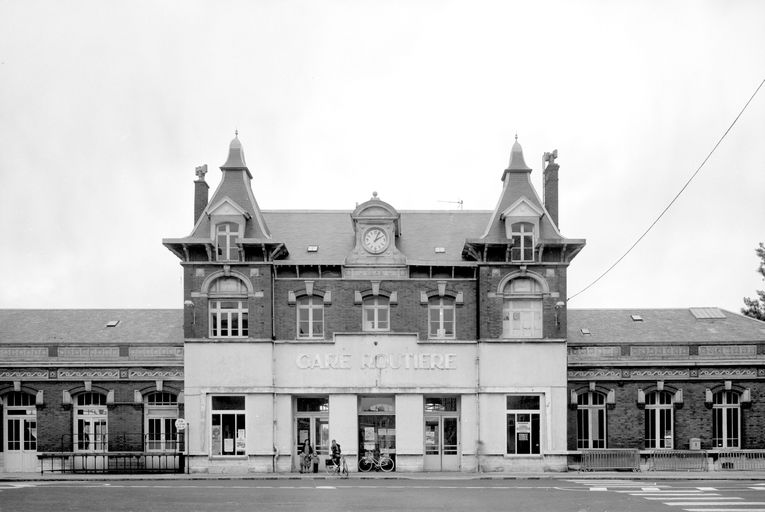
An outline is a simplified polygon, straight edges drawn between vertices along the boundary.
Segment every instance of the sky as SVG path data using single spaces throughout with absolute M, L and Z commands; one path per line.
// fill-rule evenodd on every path
M 192 230 L 194 167 L 207 163 L 213 192 L 234 130 L 238 130 L 261 209 L 352 209 L 374 192 L 397 209 L 453 209 L 460 200 L 466 210 L 493 210 L 501 190 L 501 180 L 516 133 L 540 196 L 543 152 L 559 150 L 560 231 L 568 238 L 586 238 L 587 244 L 568 269 L 569 298 L 587 286 L 628 250 L 690 178 L 765 78 L 765 2 L 753 0 L 631 1 L 336 0 L 71 2 L 0 0 L 0 269 L 0 308 L 182 308 L 182 278 L 179 260 L 162 245 L 162 239 L 187 236 Z M 738 313 L 743 298 L 764 287 L 754 250 L 765 238 L 765 166 L 757 148 L 765 142 L 765 90 L 764 86 L 690 185 L 652 231 L 604 279 L 569 301 L 569 308 L 655 308 L 716 306 Z

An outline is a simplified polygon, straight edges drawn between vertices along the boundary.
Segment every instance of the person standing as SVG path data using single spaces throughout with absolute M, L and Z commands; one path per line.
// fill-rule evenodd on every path
M 300 456 L 301 456 L 301 464 L 300 473 L 306 473 L 310 472 L 314 454 L 314 451 L 312 447 L 309 439 L 305 439 Z

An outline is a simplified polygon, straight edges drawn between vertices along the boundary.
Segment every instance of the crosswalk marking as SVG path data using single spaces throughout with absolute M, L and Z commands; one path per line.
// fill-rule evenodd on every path
M 683 509 L 688 512 L 765 512 L 765 508 L 688 508 L 690 509 Z
M 696 489 L 703 491 L 717 491 L 718 489 L 714 487 L 696 487 Z
M 700 503 L 696 502 L 670 502 L 664 504 L 671 506 L 687 506 L 700 505 Z M 704 506 L 711 505 L 718 505 L 716 506 L 725 505 L 731 505 L 733 503 L 722 501 L 717 502 L 707 502 L 703 504 Z M 738 502 L 733 505 L 765 505 L 765 502 Z

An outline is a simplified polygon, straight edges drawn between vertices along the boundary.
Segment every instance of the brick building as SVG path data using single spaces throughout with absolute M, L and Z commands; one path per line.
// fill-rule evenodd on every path
M 191 472 L 285 472 L 300 469 L 300 449 L 307 441 L 325 458 L 332 438 L 339 442 L 352 470 L 364 466 L 364 456 L 389 457 L 398 471 L 473 471 L 480 462 L 488 471 L 564 470 L 580 449 L 625 448 L 654 449 L 689 448 L 722 449 L 762 448 L 762 394 L 757 382 L 764 377 L 765 324 L 712 308 L 677 310 L 568 310 L 566 302 L 567 267 L 586 242 L 564 237 L 558 229 L 558 168 L 554 154 L 546 155 L 543 200 L 534 190 L 520 144 L 514 142 L 508 167 L 502 172 L 496 208 L 484 211 L 400 211 L 375 194 L 352 210 L 261 211 L 239 139 L 232 140 L 219 185 L 210 196 L 205 166 L 196 170 L 193 231 L 187 236 L 162 241 L 180 261 L 185 285 L 182 311 L 0 311 L 0 394 L 3 410 L 2 464 L 5 471 L 32 470 L 57 453 L 60 464 L 77 464 L 76 454 L 112 454 L 128 449 L 116 441 L 133 436 L 130 451 L 185 451 Z M 181 445 L 175 419 L 185 435 Z

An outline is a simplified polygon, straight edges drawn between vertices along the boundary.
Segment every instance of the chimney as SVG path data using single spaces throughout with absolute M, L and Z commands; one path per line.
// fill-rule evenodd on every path
M 543 159 L 547 164 L 544 169 L 543 174 L 543 184 L 544 206 L 555 226 L 559 228 L 558 217 L 558 174 L 559 166 L 555 161 L 558 155 L 556 149 L 551 153 L 544 153 Z
M 205 175 L 207 172 L 207 164 L 196 167 L 195 171 L 197 178 L 194 183 L 195 188 L 194 199 L 194 225 L 196 223 L 204 211 L 208 203 L 208 195 L 209 187 L 205 180 Z

